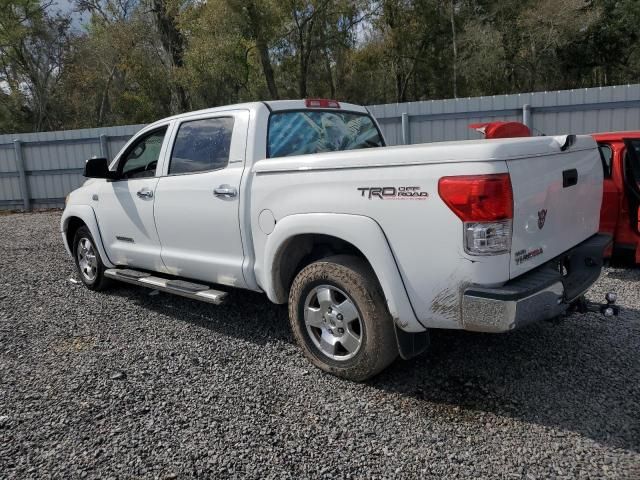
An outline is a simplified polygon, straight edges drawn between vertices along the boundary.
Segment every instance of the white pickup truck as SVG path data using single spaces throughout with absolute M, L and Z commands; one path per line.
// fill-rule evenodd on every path
M 598 279 L 609 237 L 597 234 L 604 177 L 596 144 L 589 135 L 469 141 L 386 147 L 379 127 L 366 108 L 326 99 L 248 103 L 187 113 L 155 122 L 138 132 L 113 159 L 95 158 L 86 161 L 85 176 L 92 178 L 69 195 L 61 223 L 62 237 L 84 283 L 91 290 L 101 290 L 113 279 L 217 304 L 224 300 L 226 286 L 263 292 L 276 304 L 288 303 L 291 329 L 303 352 L 318 368 L 352 380 L 364 380 L 381 371 L 397 357 L 410 358 L 427 348 L 429 328 L 501 332 L 564 313 Z

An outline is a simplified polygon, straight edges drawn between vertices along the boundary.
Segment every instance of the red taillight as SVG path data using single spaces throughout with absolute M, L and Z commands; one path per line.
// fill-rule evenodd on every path
M 443 177 L 439 181 L 439 195 L 454 213 L 464 222 L 488 222 L 509 219 L 513 219 L 513 199 L 512 188 L 509 174 L 499 174 L 458 176 Z
M 340 105 L 338 101 L 329 99 L 311 98 L 305 100 L 305 106 L 308 108 L 340 108 Z

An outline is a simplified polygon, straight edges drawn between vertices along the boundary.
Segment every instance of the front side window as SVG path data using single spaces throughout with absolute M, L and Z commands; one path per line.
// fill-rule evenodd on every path
M 136 178 L 151 177 L 155 176 L 155 172 L 164 138 L 166 133 L 167 128 L 165 127 L 145 135 L 139 139 L 129 148 L 119 166 L 119 173 L 122 178 Z
M 176 174 L 193 173 L 221 169 L 228 165 L 234 121 L 233 117 L 222 117 L 184 122 L 180 125 L 173 148 L 169 169 L 169 175 Z
M 626 150 L 625 155 L 626 175 L 630 178 L 634 180 L 640 189 L 640 139 L 633 139 L 626 142 L 626 146 L 629 148 L 633 148 L 633 151 Z
M 598 146 L 600 154 L 603 167 L 604 178 L 611 178 L 612 168 L 612 163 L 613 153 L 612 149 L 609 145 L 605 144 L 599 144 Z
M 281 157 L 333 151 L 340 151 L 384 146 L 382 138 L 376 126 L 370 117 L 365 114 L 337 111 L 317 111 L 305 110 L 300 111 L 275 112 L 270 115 L 268 134 L 268 157 Z

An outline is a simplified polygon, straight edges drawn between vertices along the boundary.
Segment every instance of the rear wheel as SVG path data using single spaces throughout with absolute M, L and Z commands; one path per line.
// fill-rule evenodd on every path
M 77 269 L 81 280 L 89 289 L 98 291 L 106 288 L 109 284 L 109 280 L 104 275 L 105 267 L 102 261 L 94 240 L 89 229 L 85 226 L 81 226 L 77 231 L 74 237 L 73 248 L 73 253 Z
M 387 309 L 383 294 L 374 273 L 365 261 L 357 257 L 341 255 L 327 258 L 306 266 L 295 278 L 289 295 L 289 319 L 296 340 L 309 360 L 323 370 L 344 378 L 356 381 L 365 380 L 375 375 L 392 363 L 398 354 L 392 320 Z

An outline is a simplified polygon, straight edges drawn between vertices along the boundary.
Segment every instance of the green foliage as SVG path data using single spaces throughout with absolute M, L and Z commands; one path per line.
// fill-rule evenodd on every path
M 49 15 L 37 0 L 0 0 L 0 71 L 0 131 L 40 130 L 46 128 L 55 128 L 60 122 L 60 112 L 57 95 L 60 76 L 69 43 L 68 31 L 69 23 L 67 18 L 57 15 Z
M 67 125 L 71 128 L 131 123 L 145 123 L 169 114 L 170 95 L 166 69 L 160 60 L 159 53 L 154 43 L 154 32 L 144 18 L 136 15 L 127 21 L 118 20 L 108 23 L 94 21 L 89 26 L 87 35 L 80 36 L 74 40 L 69 62 L 63 76 L 64 93 L 69 117 L 74 122 Z
M 148 122 L 181 111 L 252 100 L 276 98 L 329 97 L 366 104 L 633 83 L 640 81 L 640 2 L 635 0 L 317 0 L 75 0 L 78 9 L 89 14 L 89 22 L 80 29 L 71 29 L 69 18 L 53 13 L 51 7 L 36 0 L 0 0 L 0 132 L 11 132 Z

